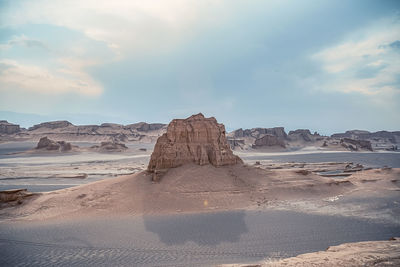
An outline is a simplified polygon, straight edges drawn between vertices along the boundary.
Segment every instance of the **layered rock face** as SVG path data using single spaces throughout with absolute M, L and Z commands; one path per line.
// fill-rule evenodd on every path
M 285 148 L 286 148 L 286 146 L 284 140 L 274 135 L 268 134 L 267 134 L 262 137 L 258 139 L 257 138 L 252 146 L 254 148 L 258 148 L 266 146 L 279 146 Z
M 223 124 L 219 124 L 214 117 L 206 118 L 200 113 L 185 119 L 175 119 L 168 125 L 167 132 L 158 138 L 148 166 L 148 171 L 155 173 L 166 169 L 180 166 L 187 163 L 193 163 L 201 165 L 211 164 L 215 166 L 232 165 L 243 162 L 241 159 L 233 154 L 227 142 L 225 135 L 225 128 Z M 156 174 L 153 179 L 158 179 Z
M 323 138 L 316 132 L 313 134 L 311 134 L 310 130 L 306 129 L 297 129 L 297 130 L 289 132 L 288 137 L 291 141 L 299 141 L 312 142 L 322 140 Z
M 9 123 L 9 122 L 5 120 L 1 120 L 0 123 L 0 134 L 12 134 L 16 133 L 20 131 L 20 126 L 15 124 Z

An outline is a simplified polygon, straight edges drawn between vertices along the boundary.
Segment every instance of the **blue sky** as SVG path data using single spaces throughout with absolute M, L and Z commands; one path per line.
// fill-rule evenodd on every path
M 382 130 L 400 130 L 400 1 L 379 0 L 325 1 L 321 0 L 305 1 L 174 0 L 146 1 L 91 1 L 62 0 L 4 1 L 0 2 L 0 118 L 27 126 L 45 120 L 67 119 L 76 124 L 90 124 L 105 122 L 130 123 L 141 121 L 168 123 L 172 118 L 183 118 L 199 112 L 215 117 L 229 129 L 283 126 L 287 129 L 308 128 L 326 134 L 351 129 Z

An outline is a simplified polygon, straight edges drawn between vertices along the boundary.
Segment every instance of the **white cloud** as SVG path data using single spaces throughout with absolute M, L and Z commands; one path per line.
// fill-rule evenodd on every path
M 9 26 L 27 24 L 50 24 L 64 27 L 82 32 L 92 39 L 105 42 L 115 52 L 118 57 L 132 51 L 136 52 L 151 51 L 155 47 L 159 50 L 165 49 L 185 39 L 185 35 L 191 34 L 191 27 L 198 18 L 204 7 L 218 6 L 220 1 L 174 0 L 167 1 L 163 0 L 110 1 L 106 0 L 71 0 L 67 1 L 61 0 L 38 0 L 10 3 L 9 9 L 0 13 L 2 26 Z
M 0 91 L 15 90 L 19 90 L 36 93 L 49 94 L 75 93 L 88 96 L 97 96 L 101 94 L 103 90 L 102 86 L 94 80 L 84 71 L 81 69 L 88 64 L 87 63 L 79 62 L 68 62 L 68 60 L 63 60 L 67 63 L 64 68 L 54 70 L 50 69 L 31 65 L 22 64 L 13 60 L 0 60 Z
M 338 91 L 348 93 L 358 93 L 375 97 L 378 102 L 380 97 L 387 99 L 396 94 L 400 93 L 399 83 L 400 63 L 400 52 L 389 45 L 400 39 L 400 22 L 396 19 L 390 19 L 376 22 L 368 27 L 357 32 L 353 32 L 342 42 L 318 52 L 312 56 L 312 59 L 320 63 L 325 73 L 320 81 L 318 88 L 323 90 Z

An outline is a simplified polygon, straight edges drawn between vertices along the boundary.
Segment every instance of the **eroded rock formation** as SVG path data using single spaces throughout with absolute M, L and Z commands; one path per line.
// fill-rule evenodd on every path
M 373 151 L 373 149 L 370 141 L 366 140 L 356 140 L 349 138 L 344 138 L 340 140 L 343 147 L 348 148 L 351 150 L 358 150 L 363 149 L 371 151 Z
M 117 141 L 104 141 L 106 142 L 101 142 L 100 146 L 96 145 L 97 146 L 92 146 L 91 149 L 94 149 L 99 151 L 100 152 L 120 152 L 128 149 L 128 148 L 125 144 L 116 142 Z
M 148 166 L 148 171 L 154 173 L 153 180 L 159 180 L 159 174 L 170 168 L 177 167 L 189 163 L 193 163 L 201 165 L 211 164 L 215 166 L 232 165 L 243 162 L 242 160 L 232 152 L 227 142 L 225 135 L 225 128 L 223 124 L 219 124 L 214 117 L 206 118 L 200 113 L 185 119 L 175 119 L 168 125 L 167 132 L 158 138 Z
M 52 121 L 50 122 L 46 122 L 35 125 L 29 128 L 29 131 L 32 131 L 41 128 L 55 129 L 60 128 L 64 128 L 69 126 L 73 126 L 71 125 L 73 124 L 67 121 Z
M 16 133 L 20 131 L 20 126 L 16 124 L 9 123 L 8 121 L 4 120 L 0 120 L 0 134 L 12 134 Z
M 285 148 L 286 146 L 284 140 L 274 135 L 268 134 L 267 134 L 262 137 L 258 139 L 257 138 L 252 146 L 254 148 L 258 148 L 268 146 L 268 147 L 273 146 L 279 146 Z
M 36 149 L 48 150 L 53 151 L 69 151 L 72 149 L 72 145 L 70 143 L 63 141 L 54 141 L 46 137 L 42 137 L 39 141 L 37 145 Z

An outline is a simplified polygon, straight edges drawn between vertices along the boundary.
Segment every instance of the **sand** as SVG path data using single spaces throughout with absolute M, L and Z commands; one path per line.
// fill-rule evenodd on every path
M 266 260 L 262 262 L 247 264 L 238 264 L 222 265 L 219 267 L 257 267 L 276 267 L 285 266 L 289 267 L 294 266 L 324 266 L 328 267 L 345 266 L 396 266 L 400 266 L 400 238 L 394 238 L 394 240 L 384 241 L 372 241 L 352 243 L 346 243 L 336 246 L 329 247 L 326 251 L 322 251 L 311 253 L 302 254 L 294 257 L 278 260 Z
M 1 209 L 0 216 L 5 219 L 32 220 L 43 220 L 53 218 L 77 217 L 98 215 L 157 214 L 161 213 L 198 212 L 243 209 L 257 209 L 278 207 L 282 203 L 300 201 L 319 201 L 349 194 L 362 194 L 370 192 L 389 192 L 399 196 L 400 169 L 376 170 L 368 170 L 355 173 L 351 176 L 340 180 L 321 176 L 313 172 L 301 172 L 304 168 L 293 167 L 282 169 L 271 169 L 246 165 L 226 166 L 217 168 L 209 165 L 203 166 L 191 164 L 180 167 L 170 169 L 160 182 L 154 183 L 148 173 L 144 171 L 131 175 L 122 176 L 74 187 L 40 194 L 25 200 L 24 204 Z

